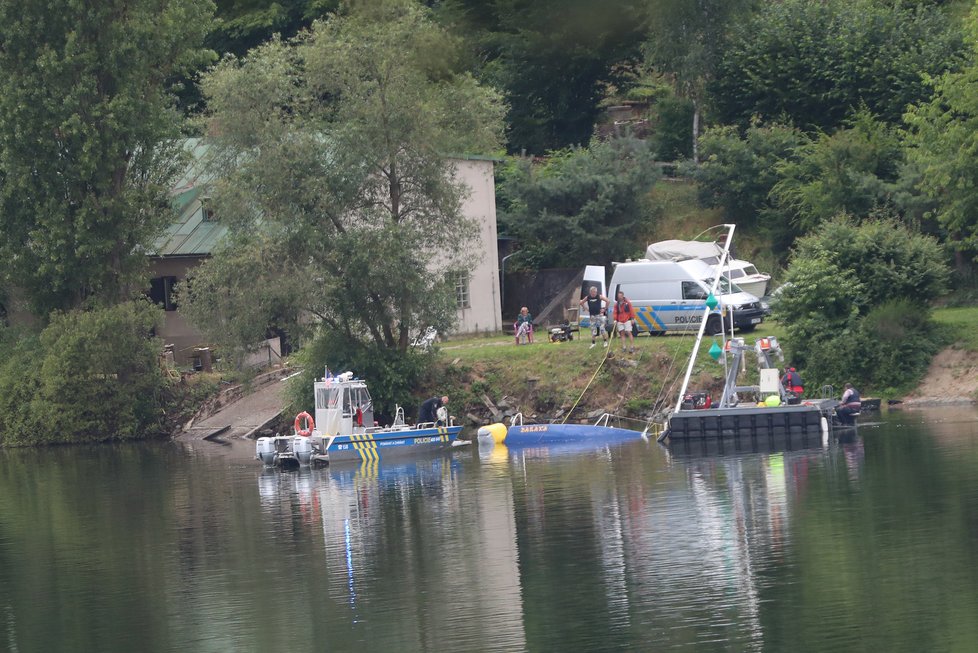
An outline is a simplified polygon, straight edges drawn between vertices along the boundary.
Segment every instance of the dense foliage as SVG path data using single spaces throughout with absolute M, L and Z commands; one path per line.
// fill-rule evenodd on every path
M 654 166 L 650 144 L 631 138 L 619 138 L 604 142 L 596 141 L 587 149 L 576 148 L 553 153 L 544 164 L 527 159 L 514 159 L 499 173 L 498 206 L 500 231 L 519 240 L 522 246 L 518 264 L 529 268 L 575 266 L 583 261 L 607 265 L 616 257 L 639 255 L 644 248 L 637 238 L 640 231 L 654 219 L 654 210 L 648 196 L 659 174 Z
M 723 207 L 727 218 L 750 229 L 760 229 L 774 245 L 776 251 L 786 252 L 797 233 L 796 227 L 785 220 L 770 198 L 771 190 L 781 180 L 777 166 L 793 161 L 800 146 L 809 142 L 808 137 L 795 128 L 778 124 L 764 125 L 753 123 L 742 137 L 737 128 L 732 126 L 713 127 L 705 132 L 701 140 L 702 164 L 691 171 L 700 185 L 700 201 L 706 205 Z
M 639 0 L 615 0 L 599 3 L 588 0 L 510 0 L 488 3 L 483 0 L 447 0 L 440 4 L 439 16 L 462 35 L 471 52 L 474 69 L 479 78 L 502 92 L 510 108 L 508 118 L 508 150 L 540 155 L 549 151 L 587 143 L 592 135 L 604 87 L 621 79 L 620 63 L 639 56 L 645 22 L 645 3 Z
M 0 271 L 9 283 L 16 286 L 38 316 L 44 318 L 49 310 L 75 308 L 90 298 L 109 301 L 124 300 L 133 285 L 141 286 L 146 259 L 144 249 L 171 217 L 168 190 L 180 164 L 170 140 L 179 134 L 178 114 L 171 109 L 172 95 L 168 80 L 205 56 L 200 47 L 214 7 L 206 0 L 107 0 L 96 3 L 48 0 L 27 3 L 5 0 L 0 1 L 0 209 Z
M 787 0 L 775 3 L 762 3 L 762 8 L 735 30 L 726 46 L 711 90 L 717 115 L 722 122 L 746 126 L 755 115 L 765 120 L 789 120 L 801 128 L 830 130 L 841 124 L 852 111 L 864 106 L 887 122 L 898 123 L 907 106 L 930 96 L 925 78 L 957 67 L 962 46 L 961 32 L 940 8 L 928 3 L 879 2 L 874 0 L 828 0 L 820 3 L 807 0 Z
M 802 232 L 817 228 L 821 223 L 841 213 L 864 217 L 877 208 L 896 208 L 894 204 L 903 156 L 900 142 L 894 130 L 862 111 L 854 119 L 851 126 L 840 129 L 829 135 L 824 133 L 796 147 L 791 156 L 778 161 L 774 168 L 780 178 L 771 190 L 772 199 L 783 215 L 783 220 L 790 222 Z
M 142 301 L 120 303 L 110 308 L 54 314 L 48 326 L 37 336 L 5 337 L 0 341 L 4 356 L 0 369 L 0 445 L 12 446 L 129 439 L 158 434 L 163 418 L 160 399 L 166 382 L 159 363 L 160 342 L 151 336 L 162 317 L 160 310 Z
M 970 51 L 967 66 L 960 72 L 948 73 L 934 80 L 934 97 L 909 111 L 906 117 L 909 124 L 908 143 L 908 155 L 920 168 L 920 184 L 926 193 L 937 202 L 936 215 L 956 247 L 978 253 L 978 7 L 969 20 Z
M 932 238 L 915 233 L 902 224 L 891 220 L 867 220 L 860 225 L 845 216 L 823 224 L 818 231 L 800 239 L 787 272 L 785 285 L 775 309 L 777 317 L 785 324 L 795 362 L 814 384 L 831 383 L 837 387 L 847 381 L 857 380 L 881 387 L 901 387 L 918 379 L 939 344 L 929 318 L 929 302 L 946 292 L 949 273 L 939 244 Z

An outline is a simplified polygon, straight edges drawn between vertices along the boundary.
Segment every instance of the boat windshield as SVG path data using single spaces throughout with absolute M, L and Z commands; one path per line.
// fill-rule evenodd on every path
M 721 276 L 719 286 L 719 291 L 721 295 L 724 295 L 743 292 L 736 284 L 731 283 L 729 279 Z M 714 281 L 713 277 L 702 280 L 708 288 L 712 288 Z
M 757 275 L 758 271 L 756 267 L 752 265 L 749 265 L 744 268 L 744 273 L 747 275 Z

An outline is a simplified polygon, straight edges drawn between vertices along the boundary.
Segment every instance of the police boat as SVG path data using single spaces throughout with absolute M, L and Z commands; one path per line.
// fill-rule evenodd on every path
M 327 371 L 324 377 L 315 381 L 315 418 L 304 411 L 295 416 L 294 434 L 258 438 L 256 442 L 256 458 L 267 466 L 296 467 L 301 465 L 332 464 L 340 462 L 376 462 L 392 456 L 448 448 L 455 444 L 462 427 L 454 425 L 445 408 L 441 409 L 438 422 L 409 425 L 405 422 L 403 408 L 397 407 L 394 422 L 388 427 L 375 426 L 372 401 L 365 381 L 347 372 L 334 377 Z

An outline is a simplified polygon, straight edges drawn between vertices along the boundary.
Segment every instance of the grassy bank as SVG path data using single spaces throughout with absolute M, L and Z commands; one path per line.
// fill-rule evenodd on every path
M 439 349 L 438 364 L 424 388 L 429 394 L 446 393 L 452 397 L 452 412 L 459 416 L 471 414 L 483 421 L 490 417 L 489 403 L 541 418 L 564 418 L 580 399 L 570 419 L 584 419 L 588 414 L 598 410 L 642 420 L 674 401 L 695 340 L 695 334 L 652 337 L 642 336 L 635 340 L 636 352 L 623 353 L 617 340 L 608 351 L 599 345 L 591 350 L 589 336 L 566 343 L 552 344 L 539 338 L 535 344 L 516 346 L 510 337 L 480 337 L 447 342 Z M 707 337 L 703 342 L 689 385 L 690 389 L 718 393 L 723 383 L 723 366 L 708 356 L 707 350 L 715 339 Z M 764 335 L 781 335 L 777 323 L 767 323 L 747 340 Z
M 938 334 L 956 348 L 978 353 L 978 307 L 956 307 L 938 309 L 934 311 L 934 320 L 940 326 L 943 333 Z
M 606 350 L 599 346 L 589 349 L 590 338 L 586 335 L 569 343 L 551 344 L 539 337 L 534 345 L 515 346 L 511 337 L 474 337 L 446 342 L 439 348 L 437 365 L 424 388 L 426 396 L 445 392 L 452 397 L 452 413 L 460 417 L 469 413 L 485 422 L 491 416 L 487 403 L 542 419 L 563 418 L 580 398 L 570 417 L 575 421 L 599 410 L 642 420 L 674 402 L 695 339 L 693 334 L 652 337 L 642 336 L 635 340 L 637 352 L 623 354 L 617 341 L 612 346 L 610 356 L 605 360 Z M 978 358 L 978 307 L 937 309 L 933 315 L 941 331 L 934 336 Z M 707 350 L 715 339 L 707 337 L 703 342 L 689 387 L 718 394 L 723 384 L 723 367 L 708 356 Z M 778 336 L 786 350 L 786 360 L 790 361 L 790 343 L 785 341 L 782 327 L 776 321 L 768 321 L 746 339 L 749 343 L 762 336 Z

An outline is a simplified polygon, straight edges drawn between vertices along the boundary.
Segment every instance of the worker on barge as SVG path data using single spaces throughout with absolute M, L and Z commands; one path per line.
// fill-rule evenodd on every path
M 797 403 L 802 398 L 804 390 L 802 379 L 794 367 L 787 367 L 784 371 L 781 381 L 782 386 L 789 395 L 788 399 L 788 403 Z
M 844 387 L 845 388 L 841 400 L 840 405 L 836 407 L 836 414 L 841 424 L 849 426 L 855 424 L 855 415 L 859 414 L 861 407 L 861 398 L 859 392 L 855 389 L 851 383 L 846 383 Z

